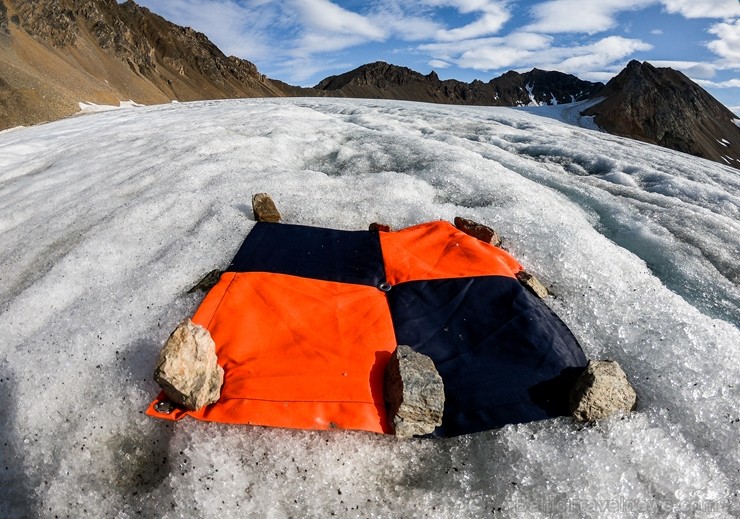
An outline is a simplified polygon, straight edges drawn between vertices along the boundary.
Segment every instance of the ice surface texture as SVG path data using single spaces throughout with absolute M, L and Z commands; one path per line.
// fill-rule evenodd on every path
M 734 517 L 738 512 L 740 336 L 740 177 L 734 169 L 675 152 L 571 126 L 514 109 L 448 107 L 396 102 L 301 99 L 186 103 L 93 114 L 0 135 L 0 516 L 153 517 L 341 516 L 364 517 L 481 517 L 501 508 L 503 517 Z M 399 228 L 427 220 L 466 217 L 498 229 L 513 255 L 557 294 L 547 301 L 577 336 L 589 357 L 616 359 L 628 374 L 640 397 L 637 413 L 584 428 L 567 417 L 449 440 L 397 442 L 391 437 L 341 431 L 318 433 L 207 424 L 188 420 L 172 425 L 141 414 L 157 388 L 150 375 L 160 347 L 176 324 L 195 310 L 203 294 L 185 294 L 208 270 L 226 267 L 252 225 L 251 194 L 269 191 L 288 222 L 358 230 L 377 220 Z

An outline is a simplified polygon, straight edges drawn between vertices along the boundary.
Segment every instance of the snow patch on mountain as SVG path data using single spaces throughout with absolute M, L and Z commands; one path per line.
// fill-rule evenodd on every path
M 141 107 L 145 105 L 129 100 L 127 101 L 120 101 L 118 106 L 112 105 L 102 105 L 89 102 L 79 102 L 78 104 L 80 108 L 79 114 L 95 113 L 136 107 Z
M 569 103 L 558 105 L 556 101 L 551 105 L 531 105 L 527 107 L 518 107 L 520 109 L 536 115 L 553 119 L 568 124 L 596 131 L 602 131 L 594 121 L 594 116 L 587 116 L 582 113 L 588 108 L 596 105 L 601 102 L 603 98 Z

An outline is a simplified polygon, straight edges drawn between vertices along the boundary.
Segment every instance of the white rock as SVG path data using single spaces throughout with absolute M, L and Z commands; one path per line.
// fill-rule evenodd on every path
M 436 427 L 442 424 L 445 397 L 443 381 L 430 357 L 414 351 L 407 345 L 400 345 L 391 358 L 385 372 L 385 382 L 384 393 L 389 422 L 393 425 L 395 435 L 402 438 L 408 438 L 432 433 Z
M 521 284 L 532 292 L 540 299 L 544 299 L 550 295 L 549 291 L 535 276 L 524 270 L 523 270 L 515 275 Z
M 155 380 L 173 402 L 188 409 L 195 410 L 219 400 L 224 375 L 223 367 L 218 366 L 214 343 L 207 329 L 193 323 L 190 319 L 186 319 L 172 333 L 160 353 L 154 375 Z
M 570 409 L 573 416 L 578 420 L 586 422 L 593 422 L 607 417 L 620 411 L 629 412 L 635 407 L 637 398 L 636 392 L 629 382 L 624 372 L 616 361 L 595 361 L 591 360 L 583 374 L 579 378 L 571 391 L 570 400 Z

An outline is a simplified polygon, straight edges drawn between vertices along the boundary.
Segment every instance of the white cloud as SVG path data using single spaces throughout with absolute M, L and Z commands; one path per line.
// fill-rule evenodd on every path
M 367 16 L 377 25 L 385 28 L 400 39 L 408 41 L 415 41 L 432 39 L 438 31 L 442 30 L 443 26 L 432 18 L 423 10 L 404 4 L 403 0 L 378 0 L 378 2 Z
M 621 65 L 624 59 L 638 51 L 645 51 L 651 49 L 650 45 L 640 40 L 614 36 L 607 37 L 592 43 L 578 46 L 560 47 L 552 47 L 553 37 L 528 33 L 516 33 L 505 37 L 495 38 L 487 38 L 457 42 L 420 45 L 417 49 L 427 52 L 437 59 L 441 59 L 459 66 L 484 71 L 490 71 L 513 67 L 520 69 L 536 67 L 557 70 L 578 75 L 605 69 L 611 66 Z
M 445 41 L 453 41 L 480 37 L 497 33 L 510 18 L 509 13 L 502 8 L 498 8 L 497 6 L 493 6 L 493 10 L 485 11 L 481 17 L 475 21 L 465 26 L 453 29 L 439 31 L 437 34 L 437 39 Z
M 717 72 L 717 66 L 710 64 L 691 61 L 653 60 L 649 60 L 651 64 L 656 67 L 669 67 L 682 72 L 686 75 L 695 80 L 698 79 L 709 79 L 715 77 Z
M 504 37 L 497 37 L 466 40 L 455 42 L 445 42 L 419 45 L 418 50 L 429 53 L 435 58 L 450 62 L 462 67 L 485 71 L 498 69 L 515 65 L 520 61 L 531 58 L 535 52 L 548 48 L 551 43 L 552 39 L 547 36 L 528 33 L 514 33 Z
M 510 13 L 505 2 L 488 0 L 423 0 L 423 4 L 434 7 L 451 7 L 457 9 L 461 14 L 482 13 L 475 21 L 463 26 L 450 29 L 443 29 L 436 32 L 435 39 L 441 41 L 456 41 L 481 37 L 497 33 L 511 17 Z
M 664 35 L 663 30 L 659 29 L 654 29 L 650 31 L 651 34 L 656 35 Z
M 554 68 L 563 72 L 573 73 L 577 75 L 582 72 L 603 68 L 620 61 L 638 51 L 645 51 L 650 50 L 652 46 L 639 40 L 625 38 L 618 36 L 609 36 L 589 45 L 574 47 L 551 49 L 553 56 L 574 54 L 557 63 L 553 63 Z
M 708 31 L 719 38 L 708 43 L 707 46 L 710 50 L 722 58 L 723 62 L 727 65 L 734 68 L 740 68 L 740 18 L 733 21 L 715 24 Z
M 465 68 L 471 68 L 479 70 L 495 70 L 513 66 L 521 63 L 531 58 L 531 51 L 503 46 L 498 47 L 480 47 L 463 53 L 457 61 L 458 65 Z
M 593 34 L 614 28 L 617 23 L 617 15 L 623 11 L 640 10 L 656 4 L 661 4 L 668 13 L 681 15 L 687 18 L 732 18 L 740 16 L 740 3 L 736 0 L 605 0 L 593 1 L 571 0 L 549 0 L 533 6 L 529 11 L 535 20 L 526 30 L 553 33 L 569 32 Z M 659 29 L 652 34 L 663 34 Z
M 430 66 L 436 69 L 442 69 L 447 68 L 451 66 L 451 64 L 445 61 L 441 60 L 432 60 L 428 62 L 429 66 Z
M 718 82 L 706 80 L 696 80 L 697 83 L 705 87 L 714 88 L 740 88 L 740 77 L 735 79 L 731 79 L 726 81 L 722 81 Z
M 736 0 L 660 0 L 667 12 L 680 14 L 687 18 L 730 18 L 740 16 L 740 3 Z
M 499 9 L 504 3 L 500 1 L 484 0 L 421 0 L 421 3 L 429 6 L 438 7 L 451 7 L 456 9 L 463 14 Z
M 503 39 L 506 43 L 515 47 L 531 50 L 536 50 L 548 48 L 554 39 L 550 36 L 528 32 L 516 32 L 510 34 Z
M 290 5 L 299 13 L 301 24 L 311 30 L 320 31 L 335 34 L 351 35 L 364 38 L 368 40 L 384 40 L 387 36 L 387 32 L 381 27 L 374 24 L 366 17 L 354 12 L 345 9 L 327 0 L 289 0 Z
M 363 44 L 367 41 L 365 37 L 359 35 L 306 32 L 297 42 L 297 46 L 289 53 L 294 56 L 307 56 L 319 53 L 335 52 Z
M 280 11 L 271 0 L 255 0 L 248 2 L 238 2 L 234 0 L 138 0 L 139 4 L 148 8 L 157 14 L 174 23 L 192 28 L 205 34 L 227 55 L 234 55 L 251 60 L 268 58 L 274 54 L 274 47 L 270 41 L 269 28 L 280 16 Z
M 619 12 L 642 9 L 655 2 L 655 0 L 605 0 L 593 1 L 571 0 L 552 0 L 534 5 L 529 11 L 535 20 L 526 30 L 537 32 L 554 33 L 571 32 L 593 34 L 613 28 L 616 24 L 616 17 Z

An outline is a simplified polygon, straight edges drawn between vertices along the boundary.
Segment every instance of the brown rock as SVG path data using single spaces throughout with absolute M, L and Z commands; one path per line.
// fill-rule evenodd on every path
M 544 299 L 550 295 L 549 291 L 536 277 L 524 270 L 522 270 L 516 274 L 518 281 L 540 299 Z
M 197 291 L 203 291 L 207 292 L 217 284 L 220 280 L 221 274 L 222 276 L 222 271 L 218 269 L 214 269 L 207 274 L 194 286 L 186 293 L 193 293 Z
M 369 225 L 369 230 L 371 231 L 388 232 L 392 232 L 392 229 L 390 225 L 380 223 L 376 222 L 374 222 Z
M 390 360 L 385 372 L 385 380 L 384 395 L 389 421 L 392 425 L 396 436 L 404 438 L 432 433 L 437 426 L 441 425 L 445 399 L 443 381 L 430 357 L 416 352 L 406 345 L 399 345 Z
M 188 409 L 195 410 L 215 402 L 219 399 L 225 371 L 217 364 L 215 345 L 208 330 L 186 319 L 174 330 L 160 353 L 154 375 L 155 380 L 173 402 Z
M 489 243 L 497 247 L 501 246 L 501 240 L 496 231 L 487 226 L 483 225 L 471 220 L 460 217 L 456 217 L 454 220 L 455 227 L 461 231 L 486 243 Z
M 596 361 L 592 360 L 574 386 L 570 395 L 570 409 L 573 416 L 578 420 L 586 422 L 593 422 L 607 417 L 619 411 L 628 412 L 635 408 L 637 397 L 636 392 L 629 382 L 624 372 L 616 361 Z
M 256 221 L 261 222 L 271 222 L 276 223 L 281 220 L 281 216 L 272 199 L 267 193 L 258 193 L 253 196 L 252 201 L 253 210 Z

